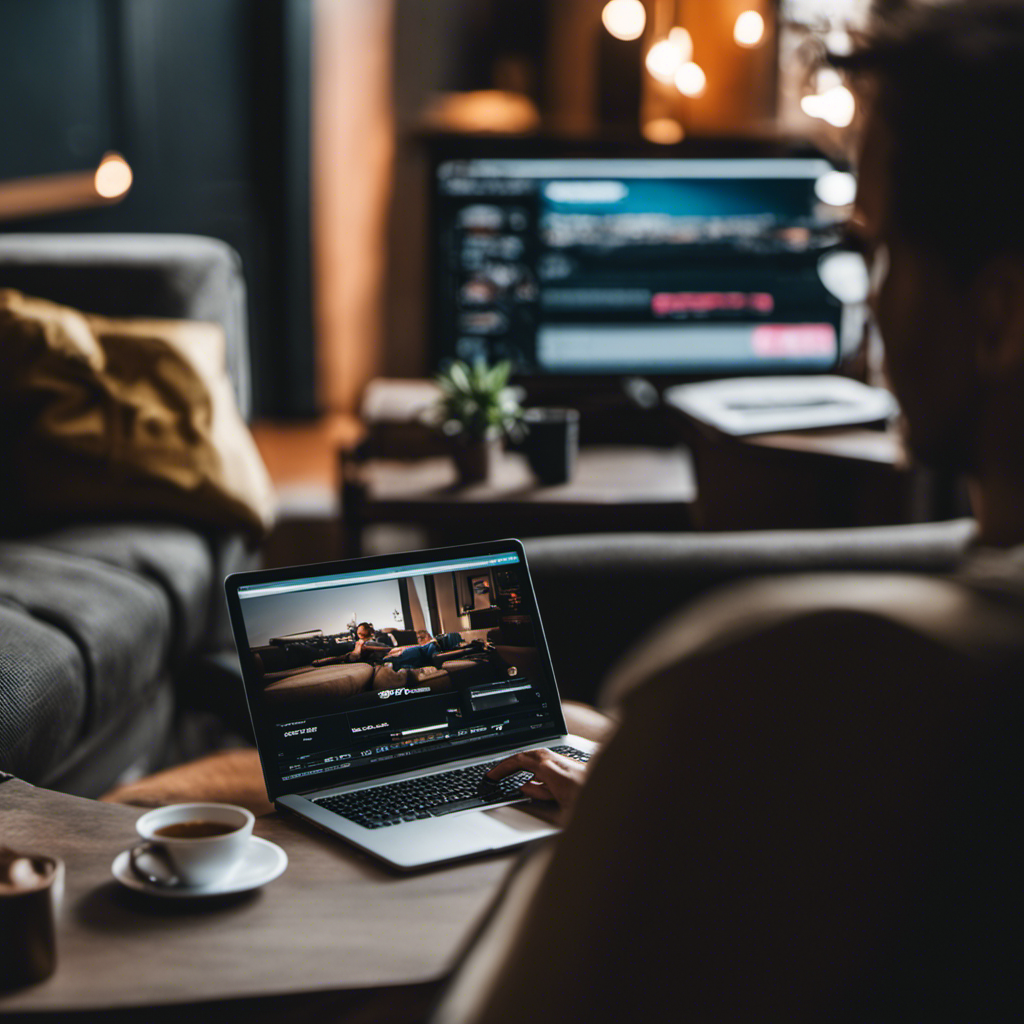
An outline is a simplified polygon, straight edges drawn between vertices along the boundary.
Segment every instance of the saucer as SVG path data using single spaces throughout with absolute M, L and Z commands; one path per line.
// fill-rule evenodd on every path
M 261 886 L 279 877 L 288 866 L 288 857 L 284 850 L 275 843 L 253 836 L 245 852 L 229 874 L 216 882 L 201 886 L 162 886 L 144 880 L 132 870 L 129 859 L 130 851 L 124 850 L 114 859 L 111 870 L 114 876 L 120 883 L 131 889 L 164 898 L 179 899 L 212 897 L 244 892 Z

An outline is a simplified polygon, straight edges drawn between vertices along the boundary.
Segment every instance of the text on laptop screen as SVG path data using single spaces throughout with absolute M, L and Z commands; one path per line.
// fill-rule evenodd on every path
M 828 369 L 837 359 L 842 307 L 818 276 L 818 260 L 835 242 L 839 209 L 826 184 L 843 175 L 821 158 L 667 159 L 576 159 L 448 159 L 437 166 L 434 182 L 434 327 L 439 358 L 512 359 L 518 372 L 527 374 L 732 373 Z
M 534 613 L 516 551 L 449 561 L 242 586 L 237 590 L 251 659 L 250 700 L 257 700 L 262 718 L 270 723 L 278 778 L 298 789 L 317 785 L 317 776 L 353 768 L 352 776 L 400 770 L 404 759 L 424 752 L 464 750 L 471 757 L 474 744 L 553 731 L 557 717 L 557 696 L 534 636 Z

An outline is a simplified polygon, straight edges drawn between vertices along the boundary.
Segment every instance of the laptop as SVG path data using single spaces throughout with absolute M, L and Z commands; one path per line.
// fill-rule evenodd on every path
M 594 742 L 568 734 L 523 547 L 518 539 L 505 540 L 327 563 L 232 574 L 224 584 L 268 796 L 276 804 L 401 871 L 516 847 L 558 832 L 557 825 L 526 809 L 531 802 L 519 789 L 529 776 L 517 775 L 494 785 L 483 778 L 490 767 L 516 752 L 544 746 L 582 762 L 596 750 Z

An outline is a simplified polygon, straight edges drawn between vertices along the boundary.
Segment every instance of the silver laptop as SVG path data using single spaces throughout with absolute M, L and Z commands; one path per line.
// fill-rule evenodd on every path
M 514 847 L 551 835 L 557 828 L 534 812 L 520 788 L 526 777 L 514 776 L 496 785 L 483 778 L 489 767 L 516 752 L 544 746 L 584 762 L 596 745 L 567 731 L 522 544 L 512 539 L 471 545 L 230 575 L 224 584 L 268 795 L 275 803 L 402 871 Z

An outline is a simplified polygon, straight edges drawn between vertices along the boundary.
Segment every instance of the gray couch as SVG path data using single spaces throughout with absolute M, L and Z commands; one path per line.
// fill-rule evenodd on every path
M 176 708 L 198 696 L 217 709 L 241 697 L 241 685 L 231 672 L 231 642 L 222 590 L 223 575 L 252 563 L 238 537 L 206 534 L 175 523 L 76 523 L 72 513 L 67 526 L 40 534 L 0 538 L 0 768 L 31 782 L 94 797 L 128 774 L 153 770 L 167 757 L 174 732 Z M 153 316 L 216 321 L 225 327 L 229 368 L 243 415 L 248 415 L 250 395 L 244 282 L 237 253 L 217 240 L 189 236 L 0 235 L 0 285 L 110 316 Z

